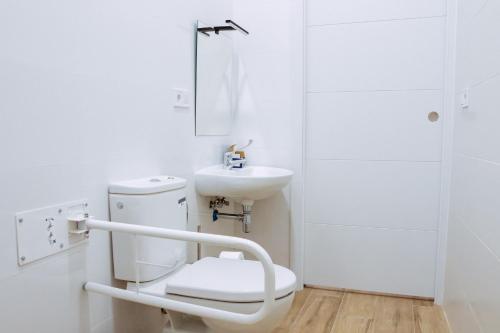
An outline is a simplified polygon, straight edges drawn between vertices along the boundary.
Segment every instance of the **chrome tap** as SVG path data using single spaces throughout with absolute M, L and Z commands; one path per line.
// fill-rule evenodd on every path
M 224 168 L 230 170 L 235 168 L 238 169 L 242 169 L 246 164 L 246 159 L 245 152 L 242 150 L 248 147 L 254 142 L 251 138 L 246 145 L 239 147 L 235 144 L 229 146 L 227 150 L 224 154 L 224 160 L 223 164 Z
M 234 168 L 243 168 L 246 164 L 246 159 L 236 158 L 234 158 L 234 154 L 231 150 L 230 152 L 225 152 L 224 155 L 224 162 L 223 164 L 224 168 L 230 170 Z

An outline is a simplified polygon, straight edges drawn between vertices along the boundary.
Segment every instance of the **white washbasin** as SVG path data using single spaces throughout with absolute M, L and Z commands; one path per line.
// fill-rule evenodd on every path
M 292 171 L 285 169 L 271 167 L 255 166 L 248 166 L 242 169 L 234 169 L 230 170 L 224 169 L 222 165 L 218 165 L 202 169 L 195 173 L 195 179 L 196 189 L 199 194 L 206 196 L 221 196 L 230 198 L 239 202 L 259 200 L 267 198 L 278 192 L 289 183 L 293 175 Z

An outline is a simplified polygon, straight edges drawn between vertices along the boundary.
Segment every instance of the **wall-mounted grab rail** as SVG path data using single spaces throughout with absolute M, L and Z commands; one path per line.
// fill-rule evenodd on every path
M 221 245 L 250 252 L 262 263 L 265 275 L 264 302 L 257 312 L 249 314 L 244 314 L 221 310 L 187 303 L 113 287 L 93 282 L 84 283 L 84 290 L 110 296 L 116 298 L 193 315 L 208 318 L 243 324 L 253 324 L 262 320 L 272 311 L 275 301 L 275 272 L 273 263 L 268 253 L 258 244 L 250 240 L 234 237 L 184 231 L 137 225 L 105 221 L 88 218 L 84 221 L 88 230 L 92 229 L 127 233 L 137 236 L 144 236 L 194 242 L 215 245 Z

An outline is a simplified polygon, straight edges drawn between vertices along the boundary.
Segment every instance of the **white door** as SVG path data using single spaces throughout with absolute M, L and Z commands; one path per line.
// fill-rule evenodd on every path
M 445 17 L 438 17 L 444 9 L 442 1 L 410 1 L 414 6 L 396 6 L 396 1 L 385 1 L 386 10 L 365 5 L 348 12 L 345 7 L 354 6 L 352 1 L 309 0 L 307 20 L 307 106 L 305 204 L 305 283 L 309 285 L 420 296 L 433 297 L 439 209 L 445 30 Z M 412 8 L 413 12 L 399 12 L 399 7 Z M 356 3 L 372 3 L 368 1 L 357 0 Z M 389 8 L 392 2 L 396 8 Z

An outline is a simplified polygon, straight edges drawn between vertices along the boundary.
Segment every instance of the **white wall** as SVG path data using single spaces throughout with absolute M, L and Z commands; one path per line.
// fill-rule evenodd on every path
M 239 62 L 238 107 L 232 137 L 235 143 L 244 144 L 250 139 L 254 140 L 253 145 L 246 150 L 249 165 L 262 165 L 288 168 L 296 172 L 292 185 L 271 198 L 256 202 L 253 208 L 252 217 L 251 234 L 241 233 L 241 224 L 230 220 L 220 220 L 215 223 L 211 222 L 208 210 L 201 218 L 203 231 L 240 236 L 256 241 L 269 251 L 274 262 L 281 265 L 290 266 L 291 208 L 291 190 L 298 187 L 301 178 L 300 161 L 301 125 L 300 121 L 302 109 L 300 102 L 301 86 L 296 86 L 302 75 L 301 68 L 296 65 L 294 57 L 295 51 L 302 48 L 301 40 L 293 34 L 295 25 L 300 23 L 295 6 L 300 5 L 299 1 L 281 0 L 275 1 L 259 0 L 257 1 L 237 1 L 233 3 L 233 19 L 251 33 L 247 36 L 233 32 L 230 36 L 234 39 Z M 213 255 L 218 254 L 219 248 L 203 247 L 203 255 Z M 235 211 L 241 211 L 241 205 L 235 205 Z
M 99 218 L 107 219 L 107 184 L 111 181 L 158 174 L 171 174 L 192 179 L 192 172 L 201 167 L 220 162 L 220 156 L 229 138 L 194 137 L 194 110 L 173 110 L 172 87 L 194 90 L 194 25 L 197 18 L 207 22 L 219 22 L 231 15 L 231 0 L 109 1 L 0 1 L 0 144 L 1 157 L 0 191 L 0 332 L 112 332 L 113 310 L 110 298 L 93 296 L 88 299 L 80 286 L 88 279 L 109 284 L 111 280 L 110 241 L 106 234 L 94 233 L 89 245 L 47 259 L 21 269 L 17 266 L 14 217 L 15 212 L 88 197 L 92 214 Z M 118 323 L 132 314 L 117 305 Z M 137 332 L 134 321 L 130 319 L 128 330 Z M 190 183 L 190 200 L 195 201 L 194 190 Z M 192 204 L 193 216 L 198 209 Z
M 445 309 L 454 333 L 493 332 L 500 332 L 500 287 L 498 283 L 500 279 L 500 152 L 498 148 L 500 128 L 500 103 L 498 99 L 500 88 L 500 40 L 497 35 L 500 28 L 500 3 L 496 1 L 458 0 L 456 83 L 455 136 L 453 159 L 453 174 L 452 179 L 445 294 Z M 459 96 L 465 88 L 470 88 L 470 108 L 464 112 L 459 105 Z
M 305 283 L 313 285 L 433 297 L 439 213 L 440 191 L 442 120 L 431 124 L 427 117 L 433 111 L 443 114 L 443 86 L 445 46 L 445 1 L 405 1 L 388 0 L 375 2 L 367 0 L 345 1 L 307 0 L 307 77 L 305 215 Z

